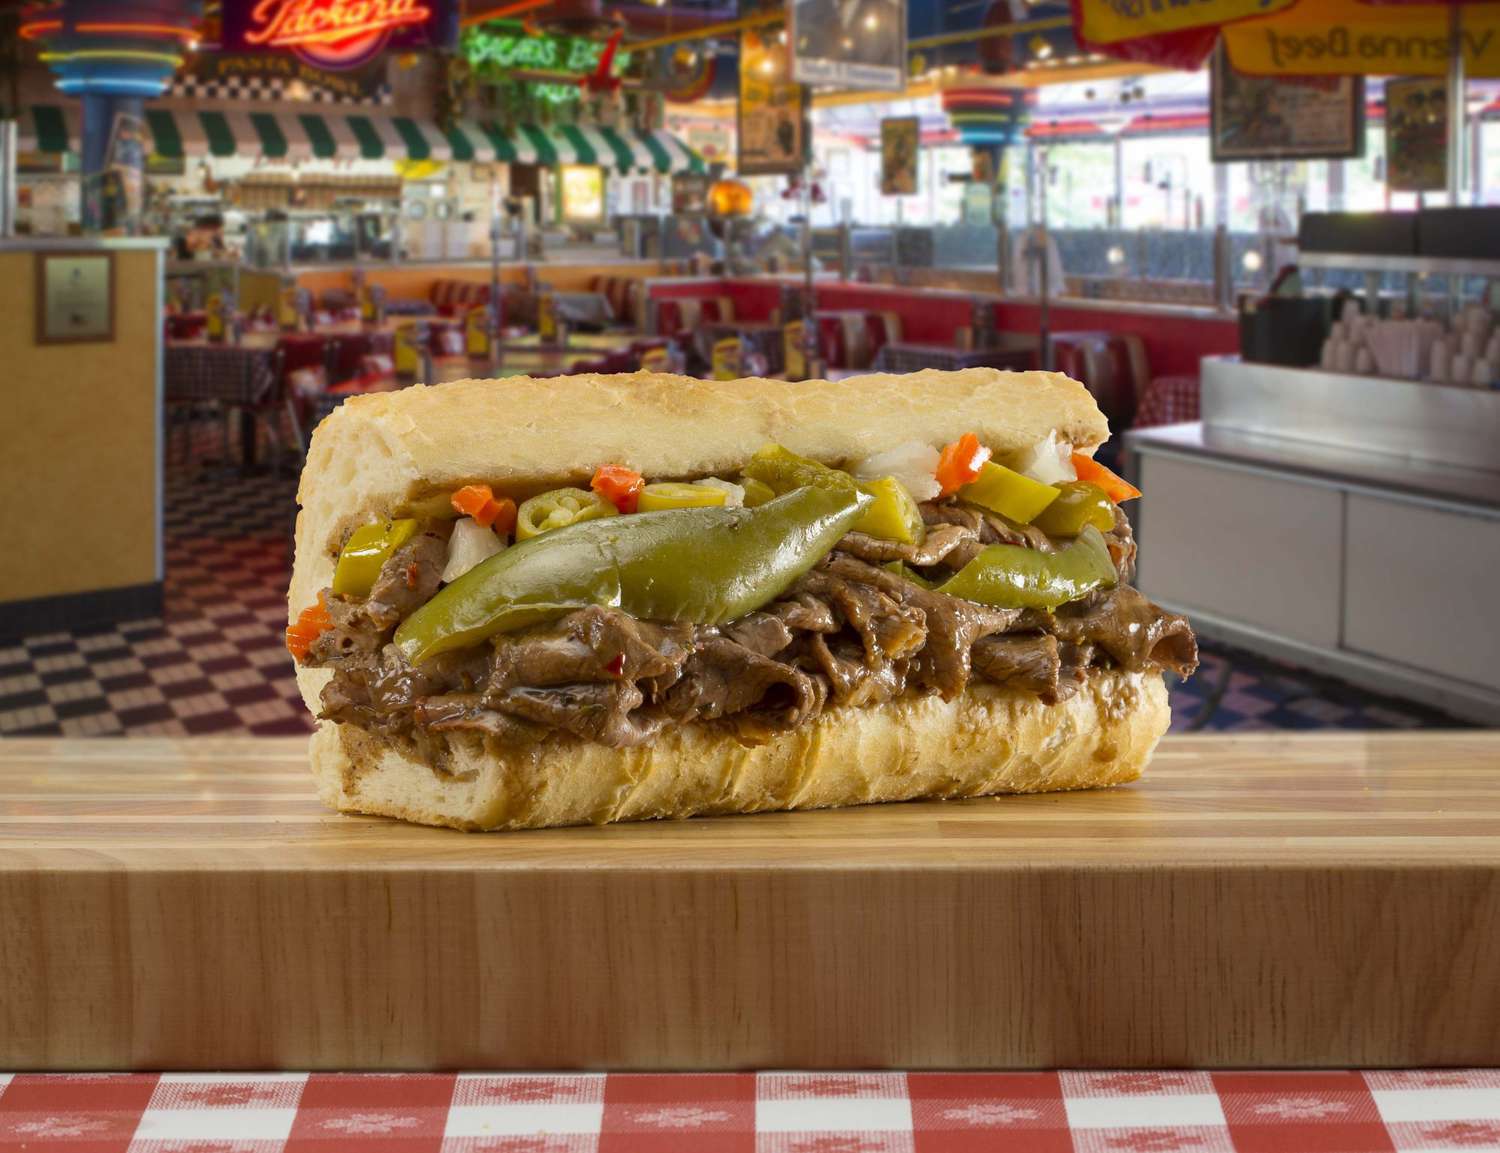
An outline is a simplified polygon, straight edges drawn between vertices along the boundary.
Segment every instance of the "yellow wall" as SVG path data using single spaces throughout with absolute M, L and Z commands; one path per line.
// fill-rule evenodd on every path
M 0 251 L 0 345 L 4 360 L 0 388 L 0 490 L 5 496 L 5 540 L 0 552 L 0 602 L 145 584 L 159 579 L 157 563 L 159 524 L 157 508 L 158 432 L 157 357 L 159 250 L 115 251 L 115 341 L 108 343 L 38 345 L 35 341 L 35 252 Z
M 435 280 L 446 279 L 489 284 L 491 275 L 488 265 L 464 265 L 365 266 L 368 283 L 383 285 L 390 297 L 409 299 L 427 299 Z M 558 291 L 588 291 L 597 276 L 644 278 L 659 275 L 660 265 L 654 261 L 592 265 L 533 265 L 541 281 Z M 329 289 L 354 290 L 353 270 L 346 268 L 306 270 L 297 274 L 297 283 L 315 295 Z M 502 264 L 501 281 L 505 284 L 520 283 L 524 278 L 525 266 Z

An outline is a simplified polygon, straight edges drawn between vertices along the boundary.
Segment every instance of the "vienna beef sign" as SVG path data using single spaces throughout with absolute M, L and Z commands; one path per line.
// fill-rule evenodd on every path
M 1455 31 L 1450 23 L 1451 8 L 1446 5 L 1371 4 L 1358 0 L 1305 0 L 1292 11 L 1272 19 L 1247 21 L 1223 29 L 1225 45 L 1236 71 L 1261 75 L 1444 75 L 1452 57 L 1461 53 L 1468 76 L 1475 78 L 1500 78 L 1500 5 L 1477 3 L 1461 5 L 1459 28 Z
M 313 68 L 333 70 L 353 69 L 369 63 L 385 50 L 439 46 L 453 38 L 452 15 L 454 0 L 225 0 L 222 10 L 222 49 L 230 53 L 265 54 L 291 53 Z

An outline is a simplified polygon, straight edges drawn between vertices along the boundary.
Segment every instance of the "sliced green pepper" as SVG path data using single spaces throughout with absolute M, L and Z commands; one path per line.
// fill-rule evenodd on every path
M 417 519 L 398 519 L 364 525 L 354 530 L 341 552 L 337 562 L 332 583 L 332 591 L 338 596 L 363 597 L 369 594 L 385 562 L 417 532 Z
M 1047 485 L 991 461 L 985 463 L 976 479 L 959 490 L 960 499 L 997 512 L 1020 524 L 1027 524 L 1058 498 L 1058 490 L 1053 486 Z
M 1039 514 L 1032 523 L 1050 536 L 1075 536 L 1082 532 L 1085 525 L 1091 525 L 1103 533 L 1113 529 L 1115 515 L 1114 506 L 1105 490 L 1086 482 L 1070 482 L 1057 486 L 1060 493 L 1057 499 Z
M 841 491 L 854 491 L 855 480 L 850 474 L 798 455 L 779 445 L 772 444 L 760 449 L 743 468 L 744 475 L 766 485 L 779 496 L 804 486 L 820 487 Z
M 925 528 L 919 508 L 906 487 L 896 477 L 888 477 L 858 483 L 858 489 L 875 498 L 853 527 L 855 531 L 879 538 L 919 546 L 925 538 Z
M 845 490 L 805 486 L 758 508 L 689 508 L 583 522 L 527 539 L 483 562 L 446 587 L 402 623 L 394 637 L 412 663 L 590 605 L 617 606 L 639 618 L 713 624 L 731 621 L 773 600 L 828 553 L 858 517 L 869 498 L 850 485 Z
M 525 540 L 568 525 L 597 518 L 620 515 L 618 508 L 595 492 L 578 488 L 562 488 L 543 493 L 522 503 L 517 513 L 516 535 L 518 540 Z
M 999 608 L 1031 608 L 1051 610 L 1101 587 L 1111 587 L 1117 583 L 1117 573 L 1102 535 L 1091 525 L 1086 525 L 1076 540 L 1061 551 L 1049 553 L 1019 546 L 989 545 L 938 589 L 944 593 Z

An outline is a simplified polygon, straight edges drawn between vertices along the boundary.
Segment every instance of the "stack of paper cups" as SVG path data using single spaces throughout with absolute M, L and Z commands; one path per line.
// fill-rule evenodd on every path
M 1444 339 L 1438 339 L 1431 345 L 1429 379 L 1435 382 L 1442 382 L 1448 380 L 1451 369 L 1450 350 L 1448 341 Z

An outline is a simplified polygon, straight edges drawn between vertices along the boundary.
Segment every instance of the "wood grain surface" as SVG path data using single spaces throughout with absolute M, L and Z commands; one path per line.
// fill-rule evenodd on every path
M 1500 733 L 1169 738 L 1142 783 L 1112 791 L 476 836 L 332 814 L 316 805 L 301 740 L 0 740 L 0 1068 L 564 1068 L 1500 1065 Z

